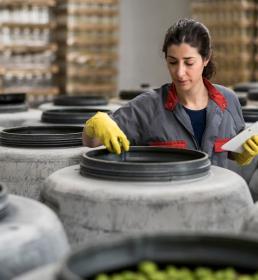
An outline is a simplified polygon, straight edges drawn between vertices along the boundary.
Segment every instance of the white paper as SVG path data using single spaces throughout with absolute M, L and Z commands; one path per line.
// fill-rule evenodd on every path
M 245 141 L 252 136 L 258 134 L 258 122 L 255 122 L 255 123 L 248 127 L 243 131 L 226 143 L 221 147 L 223 150 L 241 153 L 243 150 L 242 146 Z

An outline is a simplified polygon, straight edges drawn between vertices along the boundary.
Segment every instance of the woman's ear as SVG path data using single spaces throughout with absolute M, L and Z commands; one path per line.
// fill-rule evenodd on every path
M 210 58 L 209 56 L 208 58 L 204 60 L 204 67 L 206 67 L 208 65 Z
M 204 66 L 205 68 L 208 64 L 210 60 L 212 53 L 210 53 L 210 55 L 206 58 L 204 60 Z

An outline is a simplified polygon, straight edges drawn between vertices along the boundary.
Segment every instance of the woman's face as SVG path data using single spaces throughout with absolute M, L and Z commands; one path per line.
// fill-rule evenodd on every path
M 204 68 L 207 64 L 209 60 L 204 60 L 196 48 L 192 47 L 186 43 L 182 43 L 179 45 L 172 44 L 167 50 L 167 55 L 166 59 L 169 72 L 172 79 L 175 85 L 177 90 L 185 91 L 189 91 L 194 88 L 194 86 L 201 82 L 202 82 L 202 73 Z

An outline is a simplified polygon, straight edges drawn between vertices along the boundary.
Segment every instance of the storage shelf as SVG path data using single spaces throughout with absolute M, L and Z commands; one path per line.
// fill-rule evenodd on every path
M 2 7 L 9 6 L 7 7 L 30 5 L 43 6 L 47 6 L 52 7 L 56 5 L 56 1 L 54 0 L 10 0 L 1 0 L 0 3 L 0 7 Z
M 119 2 L 119 0 L 71 0 L 68 2 L 72 3 L 83 4 L 87 3 L 100 4 L 118 4 Z
M 209 29 L 218 28 L 222 28 L 220 29 L 224 30 L 228 28 L 235 28 L 233 29 L 246 28 L 255 27 L 256 25 L 255 21 L 253 20 L 242 20 L 242 21 L 238 19 L 226 19 L 222 22 L 216 21 L 209 21 Z
M 100 39 L 92 40 L 80 38 L 76 38 L 67 43 L 68 46 L 80 47 L 85 46 L 85 47 L 90 46 L 110 46 L 117 45 L 118 43 L 118 39 L 112 39 L 108 40 Z
M 109 31 L 113 32 L 118 30 L 118 26 L 116 25 L 98 24 L 87 24 L 79 23 L 77 24 L 69 24 L 67 25 L 67 29 L 70 31 L 105 31 Z
M 56 23 L 53 22 L 49 23 L 31 23 L 11 22 L 2 22 L 4 23 L 0 23 L 0 28 L 8 27 L 11 28 L 27 28 L 48 29 L 52 29 L 56 28 Z
M 69 66 L 67 70 L 67 75 L 72 78 L 79 77 L 79 78 L 88 77 L 96 77 L 100 76 L 105 77 L 113 76 L 117 75 L 118 71 L 115 69 L 84 69 L 82 68 L 78 69 L 78 67 L 75 67 Z
M 59 69 L 58 65 L 51 65 L 50 67 L 42 68 L 35 68 L 37 67 L 31 68 L 17 68 L 17 67 L 12 69 L 4 67 L 0 67 L 0 75 L 2 76 L 6 75 L 19 76 L 28 74 L 35 75 L 41 75 L 50 74 L 54 74 L 58 73 Z
M 79 16 L 98 16 L 100 17 L 109 16 L 111 17 L 116 16 L 120 13 L 116 10 L 111 10 L 111 11 L 100 9 L 95 9 L 83 8 L 80 7 L 76 8 L 70 8 L 68 13 L 70 14 L 68 15 Z
M 120 10 L 119 5 L 119 0 L 68 0 L 67 5 L 57 5 L 57 39 L 59 43 L 60 49 L 58 60 L 60 67 L 60 73 L 64 74 L 66 79 L 60 74 L 58 78 L 62 88 L 68 95 L 87 94 L 104 95 L 107 97 L 113 96 L 116 92 L 117 88 L 116 79 L 118 73 L 116 67 L 118 56 L 118 48 L 119 14 Z
M 59 88 L 56 83 L 56 75 L 59 71 L 59 66 L 56 62 L 56 53 L 58 49 L 58 45 L 55 38 L 52 34 L 57 26 L 54 9 L 57 4 L 57 0 L 0 0 L 0 9 L 4 12 L 0 26 L 3 38 L 0 43 L 0 53 L 2 58 L 2 62 L 0 66 L 0 93 L 11 93 L 24 92 L 29 96 L 36 96 L 36 99 L 44 100 L 48 100 L 50 95 L 57 95 L 59 92 Z
M 59 88 L 57 87 L 11 87 L 1 88 L 0 86 L 0 94 L 5 93 L 11 93 L 24 92 L 31 95 L 38 95 L 36 96 L 43 95 L 58 95 L 59 93 Z
M 257 46 L 258 38 L 255 34 L 257 34 L 258 22 L 257 20 L 258 10 L 257 0 L 243 0 L 235 1 L 231 0 L 227 1 L 217 0 L 211 0 L 207 1 L 199 0 L 192 0 L 191 5 L 192 17 L 197 19 L 205 24 L 210 31 L 213 40 L 214 60 L 217 65 L 219 70 L 213 80 L 214 81 L 226 85 L 231 85 L 235 83 L 243 82 L 254 79 L 255 61 L 255 47 Z
M 115 84 L 105 84 L 101 85 L 93 84 L 77 84 L 79 83 L 75 84 L 77 85 L 67 84 L 67 91 L 70 92 L 86 92 L 84 93 L 91 92 L 112 92 L 116 91 L 117 88 Z
M 67 55 L 67 62 L 72 63 L 80 64 L 84 64 L 90 61 L 102 61 L 100 62 L 107 61 L 117 61 L 118 57 L 118 55 L 116 54 L 86 54 L 72 53 L 71 51 L 71 53 Z
M 228 4 L 224 3 L 213 3 L 209 2 L 207 6 L 207 3 L 192 3 L 191 8 L 193 13 L 198 13 L 203 12 L 201 13 L 207 12 L 205 13 L 222 12 L 233 12 L 231 11 L 242 12 L 249 11 L 255 9 L 256 7 L 255 3 L 250 3 L 246 1 L 247 2 L 240 2 L 240 1 L 237 3 L 232 3 Z
M 38 45 L 40 46 L 34 45 L 6 45 L 0 44 L 0 52 L 6 51 L 7 50 L 11 51 L 15 53 L 32 52 L 41 52 L 47 50 L 51 51 L 56 52 L 58 48 L 57 46 L 58 45 L 53 43 L 51 44 L 52 43 L 45 45 Z

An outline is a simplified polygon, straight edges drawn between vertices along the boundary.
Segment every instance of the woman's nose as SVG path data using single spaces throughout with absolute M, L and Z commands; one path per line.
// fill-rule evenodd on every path
M 185 68 L 184 65 L 178 65 L 176 73 L 179 78 L 184 76 L 185 72 Z

